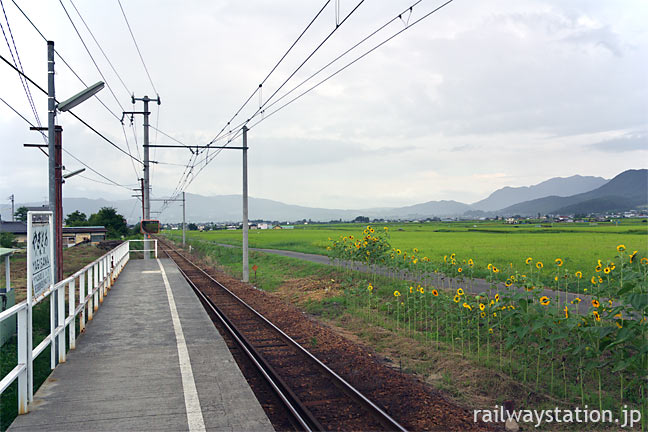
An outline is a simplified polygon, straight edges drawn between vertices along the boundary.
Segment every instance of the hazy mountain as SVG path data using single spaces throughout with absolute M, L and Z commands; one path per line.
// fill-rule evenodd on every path
M 648 169 L 628 170 L 618 175 L 602 186 L 589 192 L 574 195 L 567 197 L 551 196 L 519 203 L 497 211 L 501 215 L 511 215 L 534 216 L 538 214 L 568 214 L 600 212 L 622 211 L 648 204 Z
M 461 202 L 444 200 L 442 201 L 431 201 L 410 206 L 395 208 L 382 211 L 379 217 L 390 218 L 404 218 L 402 219 L 425 218 L 435 216 L 440 217 L 462 215 L 465 211 L 470 210 L 470 206 Z
M 554 178 L 530 187 L 505 187 L 494 192 L 487 198 L 470 205 L 455 201 L 431 201 L 414 205 L 395 208 L 376 208 L 351 210 L 314 208 L 289 204 L 261 198 L 249 197 L 249 218 L 276 221 L 295 221 L 304 219 L 316 221 L 351 220 L 359 216 L 374 218 L 405 219 L 422 219 L 430 217 L 446 217 L 459 216 L 478 217 L 500 215 L 572 214 L 623 210 L 636 207 L 647 203 L 648 170 L 628 170 L 609 181 L 599 177 L 574 176 L 566 178 Z M 240 195 L 226 195 L 209 197 L 187 193 L 186 220 L 193 222 L 236 222 L 241 220 L 242 204 Z M 110 201 L 104 199 L 64 198 L 64 216 L 78 210 L 89 216 L 104 207 L 113 207 L 131 223 L 137 223 L 141 216 L 141 202 L 135 199 Z M 180 222 L 182 218 L 182 202 L 173 202 L 168 204 L 160 219 L 164 222 Z M 163 206 L 163 202 L 153 201 L 151 206 L 152 218 L 158 217 L 157 211 Z M 0 212 L 5 220 L 10 220 L 10 211 L 7 205 L 0 204 Z M 500 207 L 495 208 L 500 203 L 508 203 L 516 199 L 524 200 Z M 16 208 L 22 205 L 35 206 L 41 203 L 17 203 Z M 580 192 L 565 196 L 574 191 Z
M 575 175 L 567 178 L 559 177 L 550 179 L 532 186 L 514 187 L 505 187 L 497 190 L 486 198 L 470 205 L 471 209 L 489 212 L 501 209 L 523 202 L 545 197 L 552 196 L 564 197 L 586 192 L 593 190 L 605 184 L 608 180 L 601 177 L 585 176 Z

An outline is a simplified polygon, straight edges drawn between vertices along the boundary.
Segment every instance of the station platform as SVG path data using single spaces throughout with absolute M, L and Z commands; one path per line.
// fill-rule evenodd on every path
M 68 352 L 67 361 L 56 368 L 35 395 L 28 414 L 18 416 L 10 427 L 9 431 L 73 431 L 78 430 L 109 431 L 185 431 L 273 431 L 272 426 L 230 353 L 225 343 L 190 287 L 172 261 L 167 259 L 130 260 L 82 335 L 78 336 L 75 350 Z

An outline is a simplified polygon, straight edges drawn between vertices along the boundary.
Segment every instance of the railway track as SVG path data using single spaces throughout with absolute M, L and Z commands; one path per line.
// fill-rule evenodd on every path
M 176 264 L 212 316 L 231 337 L 251 361 L 292 417 L 291 422 L 300 430 L 324 431 L 353 430 L 374 430 L 403 431 L 407 430 L 371 401 L 286 334 L 168 243 L 162 240 L 163 250 Z

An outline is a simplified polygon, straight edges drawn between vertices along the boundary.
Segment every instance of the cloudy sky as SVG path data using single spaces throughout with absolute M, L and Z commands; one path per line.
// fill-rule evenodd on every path
M 272 99 L 268 99 L 360 0 L 331 0 L 318 19 L 232 123 L 239 125 L 265 104 L 265 112 L 252 120 L 249 135 L 250 195 L 301 205 L 337 208 L 358 208 L 406 205 L 433 200 L 478 201 L 499 187 L 531 185 L 555 176 L 590 175 L 610 178 L 624 170 L 648 166 L 648 7 L 644 1 L 546 0 L 453 1 L 274 115 L 272 111 L 443 3 L 436 0 L 422 0 L 409 12 L 413 0 L 364 1 Z M 161 97 L 162 104 L 152 108 L 151 124 L 184 144 L 204 145 L 217 135 L 298 36 L 326 1 L 273 0 L 223 1 L 121 1 L 153 82 L 149 82 L 117 1 L 64 0 L 58 1 L 15 0 L 47 39 L 54 40 L 57 51 L 87 84 L 105 79 L 109 86 L 98 95 L 107 108 L 94 98 L 74 111 L 137 159 L 142 153 L 142 117 L 120 124 L 121 111 L 133 111 L 129 95 Z M 70 197 L 129 198 L 142 168 L 68 115 L 60 112 L 56 121 L 64 128 L 64 165 L 69 171 L 82 167 L 70 154 L 123 187 L 112 185 L 91 170 L 66 182 L 63 195 Z M 0 100 L 0 199 L 14 193 L 18 202 L 47 200 L 47 158 L 37 150 L 22 145 L 44 140 Z M 12 36 L 26 74 L 45 87 L 47 82 L 46 43 L 10 0 L 2 0 L 12 35 L 3 17 L 0 21 L 13 52 Z M 241 152 L 227 149 L 205 165 L 205 152 L 197 160 L 186 191 L 204 195 L 239 194 L 241 187 Z M 187 149 L 151 150 L 151 159 L 159 162 L 152 170 L 153 196 L 164 197 L 176 190 L 192 154 Z M 17 74 L 0 62 L 0 96 L 33 123 L 37 122 Z M 64 100 L 84 87 L 57 57 L 56 98 Z M 407 11 L 377 34 L 285 98 L 278 99 L 330 61 L 403 11 Z M 47 100 L 36 88 L 30 88 L 41 123 L 47 124 Z M 100 74 L 68 19 L 66 8 L 104 77 Z M 151 130 L 151 140 L 161 144 L 175 144 L 170 138 Z M 79 17 L 77 9 L 110 61 L 111 67 Z M 9 47 L 2 40 L 0 54 L 12 62 Z M 239 137 L 230 145 L 242 145 Z

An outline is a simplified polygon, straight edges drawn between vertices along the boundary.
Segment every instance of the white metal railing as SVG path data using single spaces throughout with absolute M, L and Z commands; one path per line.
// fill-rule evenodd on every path
M 156 259 L 158 256 L 158 243 L 157 239 L 145 239 L 141 240 L 139 239 L 135 239 L 133 240 L 128 240 L 131 242 L 142 242 L 143 244 L 143 248 L 145 249 L 130 249 L 130 252 L 150 252 L 154 251 L 155 257 Z M 153 250 L 149 249 L 147 249 L 147 242 L 154 242 L 154 246 Z
M 76 317 L 79 316 L 79 327 L 82 332 L 87 322 L 93 319 L 93 314 L 99 306 L 130 257 L 130 241 L 126 241 L 104 255 L 67 278 L 49 286 L 43 293 L 33 300 L 31 304 L 26 300 L 0 313 L 0 322 L 17 314 L 17 366 L 0 380 L 0 395 L 15 381 L 18 380 L 18 414 L 26 414 L 29 410 L 28 403 L 33 401 L 33 362 L 48 346 L 52 345 L 50 365 L 53 370 L 58 360 L 61 364 L 66 361 L 66 327 L 68 331 L 69 349 L 76 349 Z M 49 296 L 57 301 L 50 301 L 50 334 L 34 349 L 32 338 L 32 308 Z M 66 314 L 66 291 L 68 308 Z

